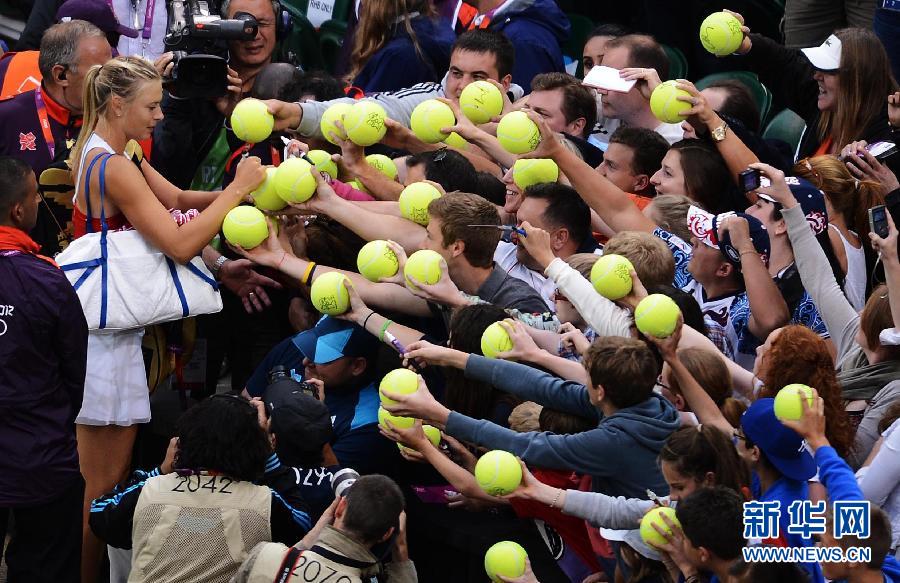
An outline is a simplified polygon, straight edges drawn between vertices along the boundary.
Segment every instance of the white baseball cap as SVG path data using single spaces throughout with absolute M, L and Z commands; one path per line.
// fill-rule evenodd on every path
M 801 49 L 804 54 L 815 68 L 822 71 L 837 71 L 840 65 L 842 46 L 841 40 L 836 35 L 832 34 L 818 47 L 807 48 Z

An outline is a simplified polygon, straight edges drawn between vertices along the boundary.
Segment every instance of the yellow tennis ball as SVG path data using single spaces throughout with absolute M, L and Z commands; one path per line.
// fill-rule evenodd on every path
M 701 24 L 699 35 L 703 47 L 709 52 L 717 56 L 726 56 L 735 52 L 740 46 L 743 39 L 743 34 L 740 21 L 734 15 L 724 12 L 716 12 L 709 15 Z
M 347 183 L 353 188 L 359 191 L 364 193 L 368 193 L 368 191 L 364 185 L 357 179 L 354 179 Z
M 261 210 L 275 211 L 283 209 L 287 203 L 281 198 L 277 194 L 275 186 L 275 176 L 278 169 L 274 167 L 266 167 L 266 178 L 255 190 L 251 192 L 255 206 Z
M 380 141 L 386 133 L 385 121 L 386 113 L 382 106 L 372 100 L 362 100 L 353 105 L 349 111 L 344 114 L 343 122 L 347 135 L 351 141 L 360 146 L 370 146 Z
M 488 81 L 480 80 L 471 83 L 464 88 L 460 95 L 459 103 L 462 113 L 475 124 L 484 124 L 502 113 L 503 105 L 503 97 L 499 89 Z
M 630 273 L 633 269 L 632 263 L 625 257 L 615 254 L 605 254 L 596 261 L 591 270 L 590 279 L 596 291 L 603 296 L 611 300 L 617 300 L 629 294 L 632 289 L 632 279 Z
M 451 133 L 444 141 L 445 144 L 451 147 L 461 150 L 466 150 L 469 146 L 469 142 L 467 141 L 455 132 L 451 132 Z
M 520 190 L 524 190 L 530 186 L 537 184 L 557 182 L 559 175 L 559 169 L 557 164 L 551 159 L 519 159 L 514 163 L 513 170 L 513 180 Z
M 440 266 L 442 259 L 441 255 L 434 251 L 430 250 L 419 250 L 409 256 L 404 269 L 404 277 L 409 285 L 415 287 L 415 284 L 411 281 L 410 276 L 421 283 L 430 284 L 438 283 L 441 273 Z
M 365 157 L 369 165 L 375 168 L 384 175 L 391 180 L 396 180 L 398 173 L 396 165 L 390 157 L 380 154 L 372 154 Z
M 255 248 L 268 237 L 268 226 L 264 215 L 260 210 L 252 206 L 238 206 L 229 211 L 224 218 L 222 228 L 225 238 L 231 243 L 247 249 Z
M 332 179 L 336 179 L 338 175 L 338 169 L 336 163 L 331 158 L 331 154 L 323 150 L 310 150 L 306 155 L 306 156 L 320 172 L 326 172 Z
M 522 111 L 514 111 L 503 116 L 497 127 L 497 137 L 502 147 L 509 152 L 517 155 L 532 152 L 538 147 L 541 138 L 538 126 Z
M 657 547 L 667 543 L 666 539 L 655 530 L 652 525 L 655 524 L 670 536 L 673 530 L 663 521 L 662 515 L 668 517 L 673 524 L 680 527 L 680 523 L 677 518 L 675 509 L 670 507 L 656 507 L 647 512 L 641 519 L 639 531 L 642 540 L 648 545 L 652 547 Z
M 251 98 L 241 100 L 234 108 L 230 119 L 232 130 L 237 137 L 244 142 L 259 143 L 265 140 L 271 135 L 274 125 L 274 118 L 262 101 Z
M 500 450 L 492 450 L 483 455 L 476 464 L 475 469 L 476 481 L 483 491 L 492 496 L 499 496 L 513 492 L 520 484 L 522 477 L 521 466 L 515 456 L 508 452 Z
M 487 327 L 482 335 L 480 343 L 483 355 L 488 358 L 496 358 L 497 353 L 508 351 L 513 348 L 513 344 L 506 330 L 501 326 L 500 322 L 494 322 Z
M 350 308 L 349 295 L 345 284 L 349 283 L 349 279 L 344 275 L 338 272 L 327 272 L 314 280 L 310 290 L 310 295 L 313 306 L 320 312 L 327 315 L 334 316 L 342 314 Z
M 650 102 L 651 111 L 660 121 L 671 124 L 680 123 L 686 120 L 685 112 L 692 108 L 691 103 L 676 99 L 679 96 L 685 96 L 689 98 L 690 94 L 687 91 L 677 88 L 675 79 L 662 83 L 654 89 L 651 95 Z
M 440 130 L 456 125 L 456 119 L 451 107 L 435 99 L 429 99 L 416 106 L 411 115 L 410 122 L 411 129 L 416 136 L 425 143 L 438 143 L 448 138 L 449 134 L 444 133 Z
M 440 430 L 432 426 L 428 425 L 423 425 L 422 428 L 426 436 L 429 440 L 435 447 L 439 447 L 441 436 Z M 399 443 L 397 444 L 398 448 L 402 451 L 411 449 Z
M 330 136 L 330 133 L 334 133 L 338 137 L 344 140 L 347 140 L 347 135 L 335 125 L 335 121 L 343 121 L 344 115 L 350 111 L 352 105 L 348 103 L 338 103 L 331 106 L 324 112 L 320 121 L 320 128 L 322 133 L 326 140 L 333 144 L 338 145 Z
M 795 384 L 788 384 L 780 390 L 775 397 L 774 402 L 774 412 L 776 417 L 781 420 L 799 420 L 802 416 L 802 399 L 806 398 L 808 407 L 812 408 L 815 404 L 813 389 L 805 384 Z
M 432 201 L 441 197 L 441 194 L 439 190 L 426 182 L 417 182 L 409 185 L 402 191 L 398 200 L 400 209 L 401 215 L 408 220 L 413 221 L 426 227 L 429 221 L 428 207 Z
M 383 405 L 393 405 L 398 403 L 384 395 L 385 391 L 396 394 L 405 395 L 412 394 L 418 390 L 418 375 L 409 369 L 399 368 L 391 371 L 384 376 L 381 381 L 379 387 L 380 400 Z
M 636 326 L 641 333 L 659 338 L 666 338 L 673 333 L 677 325 L 678 318 L 681 312 L 677 304 L 669 297 L 663 294 L 651 294 L 642 300 L 635 309 L 634 316 Z
M 357 265 L 359 273 L 371 281 L 377 282 L 382 278 L 390 277 L 396 274 L 399 266 L 397 256 L 384 240 L 375 240 L 367 243 L 360 249 L 357 259 Z
M 277 195 L 288 203 L 301 203 L 307 201 L 316 192 L 316 180 L 310 171 L 312 167 L 307 161 L 299 158 L 291 158 L 284 161 L 277 169 L 274 180 Z
M 517 543 L 510 541 L 501 541 L 491 546 L 486 553 L 484 561 L 486 573 L 493 583 L 502 583 L 500 576 L 511 579 L 517 578 L 525 574 L 527 554 L 524 548 Z
M 390 421 L 393 426 L 403 429 L 410 428 L 415 424 L 415 418 L 398 416 L 392 414 L 382 407 L 379 407 L 377 412 L 378 424 L 384 427 L 388 427 L 386 421 Z

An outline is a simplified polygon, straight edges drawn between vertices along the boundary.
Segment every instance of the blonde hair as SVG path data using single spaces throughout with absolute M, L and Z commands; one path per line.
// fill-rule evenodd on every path
M 672 253 L 666 244 L 659 238 L 645 232 L 631 231 L 621 231 L 609 239 L 604 249 L 604 254 L 616 254 L 621 255 L 628 259 L 632 264 L 638 277 L 645 286 L 666 285 L 671 285 L 675 275 L 675 262 Z
M 153 81 L 161 82 L 161 77 L 151 63 L 139 57 L 120 57 L 113 58 L 105 64 L 92 66 L 85 76 L 83 94 L 83 123 L 77 140 L 70 157 L 70 167 L 77 172 L 84 146 L 102 116 L 106 114 L 112 96 L 119 96 L 127 102 L 134 98 L 140 84 Z
M 599 255 L 592 253 L 577 253 L 570 256 L 566 261 L 567 264 L 574 269 L 587 279 L 590 280 L 590 274 L 593 266 L 600 257 Z
M 689 243 L 691 239 L 691 233 L 687 225 L 687 216 L 690 206 L 695 202 L 685 195 L 667 194 L 656 196 L 648 205 L 652 210 L 653 216 L 659 226 L 670 233 L 674 234 L 684 241 Z

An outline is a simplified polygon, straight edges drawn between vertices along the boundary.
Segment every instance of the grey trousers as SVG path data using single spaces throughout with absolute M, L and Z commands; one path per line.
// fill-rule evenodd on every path
M 784 22 L 785 45 L 790 48 L 801 48 L 818 46 L 837 29 L 848 27 L 872 29 L 876 0 L 786 0 Z

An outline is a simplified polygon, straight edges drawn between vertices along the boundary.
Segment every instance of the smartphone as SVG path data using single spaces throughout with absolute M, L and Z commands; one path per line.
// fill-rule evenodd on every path
M 879 205 L 868 209 L 868 217 L 869 219 L 870 231 L 882 238 L 886 238 L 889 234 L 889 227 L 887 215 L 887 211 L 885 205 Z
M 740 184 L 744 192 L 749 192 L 757 190 L 761 184 L 761 174 L 759 170 L 749 168 L 746 170 L 741 172 L 739 175 Z
M 887 141 L 881 141 L 869 145 L 864 148 L 879 161 L 892 155 L 897 152 L 897 147 L 895 143 Z

